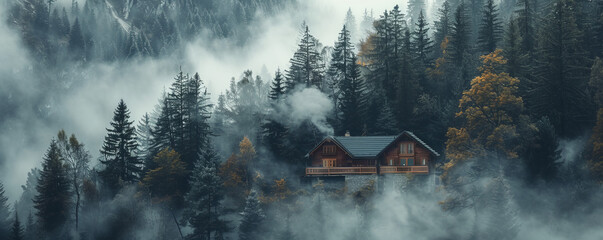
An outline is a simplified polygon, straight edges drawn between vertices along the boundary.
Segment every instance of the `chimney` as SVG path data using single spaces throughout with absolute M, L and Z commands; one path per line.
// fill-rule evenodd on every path
M 346 130 L 345 137 L 350 137 L 350 131 L 348 130 Z

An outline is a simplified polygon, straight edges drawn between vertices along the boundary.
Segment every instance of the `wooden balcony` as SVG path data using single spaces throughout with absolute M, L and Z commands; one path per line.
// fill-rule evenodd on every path
M 306 170 L 306 175 L 351 175 L 372 174 L 377 174 L 376 167 L 333 167 L 329 168 L 321 167 L 307 167 Z
M 381 166 L 380 169 L 380 174 L 399 173 L 429 173 L 429 171 L 428 166 Z

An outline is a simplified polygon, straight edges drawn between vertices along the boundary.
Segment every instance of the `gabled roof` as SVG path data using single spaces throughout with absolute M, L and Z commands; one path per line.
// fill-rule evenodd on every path
M 352 136 L 348 137 L 342 136 L 331 137 L 353 157 L 356 158 L 375 157 L 398 136 Z
M 413 133 L 409 131 L 404 131 L 393 140 L 396 140 L 402 136 L 404 135 L 408 136 L 416 141 L 428 150 L 437 157 L 438 157 L 441 155 L 423 141 L 419 138 Z M 394 143 L 396 141 L 392 141 L 390 144 Z M 386 145 L 386 149 L 389 145 L 389 143 L 387 147 Z M 385 149 L 384 147 L 383 152 Z
M 329 136 L 324 139 L 311 150 L 306 156 L 307 157 L 326 141 L 331 140 L 353 158 L 369 158 L 378 156 L 389 146 L 402 136 L 404 135 L 408 136 L 416 141 L 436 156 L 440 156 L 441 155 L 434 150 L 410 131 L 405 131 L 396 136 L 348 136 L 350 137 L 342 136 Z

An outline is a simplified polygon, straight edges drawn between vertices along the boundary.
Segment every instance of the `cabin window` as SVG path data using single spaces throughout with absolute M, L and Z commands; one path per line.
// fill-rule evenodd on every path
M 393 166 L 393 159 L 389 159 L 389 165 L 392 166 Z
M 336 153 L 336 147 L 332 145 L 330 146 L 324 146 L 323 149 L 323 154 L 328 155 L 332 155 Z
M 409 154 L 413 154 L 414 152 L 414 144 L 411 143 L 406 146 L 408 146 L 408 150 L 407 153 Z
M 336 163 L 335 165 L 336 159 L 323 159 L 323 167 L 328 168 L 330 168 L 335 167 Z
M 401 143 L 400 146 L 400 154 L 405 154 L 406 152 L 406 145 L 405 143 Z
M 400 160 L 400 166 L 406 166 L 406 159 L 402 158 Z
M 425 166 L 426 164 L 426 160 L 427 159 L 423 158 L 421 164 L 421 165 Z
M 408 160 L 407 158 L 407 165 L 410 166 L 414 166 L 414 159 L 413 158 L 409 158 Z

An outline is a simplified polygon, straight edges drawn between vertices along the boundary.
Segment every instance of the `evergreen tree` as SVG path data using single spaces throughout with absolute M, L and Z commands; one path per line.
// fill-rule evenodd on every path
M 546 23 L 539 37 L 539 56 L 535 82 L 532 87 L 530 96 L 526 100 L 528 107 L 538 118 L 547 115 L 561 137 L 575 136 L 592 123 L 594 118 L 593 106 L 587 93 L 588 68 L 583 67 L 590 64 L 586 52 L 582 47 L 582 34 L 576 25 L 575 14 L 575 4 L 573 0 L 558 0 L 554 5 L 554 9 L 547 18 Z
M 61 36 L 68 36 L 70 31 L 70 26 L 71 26 L 67 12 L 65 8 L 63 8 L 62 11 L 62 19 L 61 17 L 62 22 L 60 26 L 61 26 L 61 31 L 60 29 Z
M 36 224 L 35 224 L 33 215 L 30 210 L 27 220 L 26 225 L 26 231 L 24 235 L 24 239 L 31 240 L 35 239 L 36 233 L 37 233 Z
M 356 19 L 353 14 L 351 10 L 351 8 L 349 8 L 346 14 L 345 20 L 345 24 L 346 30 L 348 30 L 351 41 L 352 43 L 357 42 L 358 38 L 358 28 L 356 23 Z
M 224 197 L 223 183 L 218 174 L 219 163 L 219 159 L 216 152 L 211 147 L 204 153 L 204 158 L 197 161 L 193 170 L 190 181 L 191 189 L 185 196 L 185 200 L 187 204 L 184 215 L 184 220 L 195 230 L 186 238 L 193 239 L 210 239 L 212 234 L 216 235 L 220 232 L 225 231 L 225 221 L 220 218 L 222 214 L 222 209 L 221 202 Z
M 561 164 L 561 151 L 559 148 L 559 140 L 556 135 L 554 127 L 548 119 L 549 118 L 544 117 L 535 124 L 537 129 L 534 141 L 523 155 L 526 166 L 527 182 L 531 183 L 536 182 L 533 180 L 541 179 L 547 181 L 555 180 Z
M 170 106 L 170 102 L 165 94 L 160 100 L 159 113 L 157 118 L 153 127 L 152 134 L 151 150 L 150 152 L 152 157 L 149 157 L 145 163 L 145 169 L 153 169 L 156 167 L 152 160 L 153 156 L 160 152 L 162 150 L 169 147 L 173 147 L 175 144 L 175 137 L 174 135 L 172 115 L 171 113 L 173 110 Z
M 24 232 L 23 225 L 22 227 L 20 220 L 19 222 L 18 214 L 19 213 L 15 212 L 15 217 L 11 230 L 11 234 L 12 240 L 23 240 L 24 238 Z
M 507 67 L 506 71 L 512 76 L 518 78 L 523 76 L 527 70 L 526 65 L 526 56 L 527 56 L 523 50 L 522 44 L 522 40 L 519 29 L 519 23 L 517 19 L 511 19 L 505 34 L 503 55 L 508 59 L 507 63 Z M 520 87 L 520 94 L 524 97 L 523 91 L 524 87 Z
M 84 56 L 85 50 L 85 42 L 80 25 L 79 20 L 77 17 L 71 28 L 69 35 L 69 41 L 68 46 L 71 53 L 73 57 L 77 60 L 82 60 Z
M 136 150 L 138 146 L 136 140 L 135 129 L 132 125 L 133 121 L 129 121 L 130 113 L 124 101 L 120 100 L 113 117 L 112 121 L 110 122 L 111 128 L 107 128 L 108 133 L 103 143 L 102 149 L 100 151 L 102 157 L 98 160 L 106 167 L 98 173 L 107 185 L 110 191 L 114 192 L 118 190 L 123 183 L 135 183 L 142 174 L 141 161 L 136 155 Z
M 420 18 L 420 16 L 425 8 L 425 0 L 409 0 L 408 3 L 408 12 L 407 16 L 410 20 L 410 24 L 409 25 L 411 29 L 411 31 L 415 31 L 414 27 L 414 23 L 418 23 Z
M 385 11 L 381 17 L 375 23 L 375 27 L 376 33 L 369 39 L 373 46 L 371 51 L 368 56 L 370 64 L 368 67 L 370 72 L 367 78 L 372 84 L 371 88 L 380 90 L 384 93 L 383 97 L 390 99 L 396 99 L 398 88 L 395 86 L 400 82 L 401 74 L 400 68 L 402 65 L 404 47 L 404 35 L 407 28 L 404 16 L 399 9 L 398 4 L 390 11 Z
M 169 117 L 172 121 L 171 131 L 173 131 L 174 141 L 173 145 L 171 147 L 180 154 L 183 154 L 186 150 L 187 129 L 185 125 L 188 120 L 188 107 L 189 102 L 187 100 L 187 82 L 189 79 L 188 73 L 186 76 L 181 70 L 174 79 L 168 95 L 168 107 L 171 108 Z
M 412 119 L 412 113 L 416 105 L 416 98 L 420 91 L 416 76 L 414 62 L 412 61 L 415 57 L 412 56 L 413 48 L 411 41 L 411 35 L 408 29 L 406 29 L 402 38 L 403 46 L 400 50 L 400 55 L 399 78 L 395 85 L 396 92 L 394 109 L 398 124 L 398 129 L 409 129 Z
M 280 69 L 277 69 L 271 88 L 271 90 L 269 94 L 269 98 L 273 100 L 278 100 L 282 98 L 284 96 L 285 92 L 285 83 L 282 75 L 280 71 Z
M 502 23 L 499 18 L 498 7 L 494 4 L 494 0 L 488 0 L 482 12 L 482 21 L 479 30 L 478 40 L 477 42 L 482 53 L 488 53 L 493 52 L 496 48 L 501 38 L 502 32 Z
M 517 22 L 521 39 L 522 51 L 526 52 L 530 58 L 534 52 L 536 44 L 536 36 L 534 28 L 534 24 L 536 20 L 536 8 L 535 4 L 536 0 L 518 0 L 518 8 L 516 11 L 517 17 L 518 15 Z
M 142 159 L 145 164 L 151 156 L 153 139 L 153 126 L 152 120 L 149 114 L 145 113 L 142 118 L 139 122 L 135 130 L 136 134 L 136 138 L 138 142 L 138 147 L 136 153 L 139 159 Z
M 340 106 L 339 101 L 343 92 L 342 85 L 344 81 L 350 81 L 351 69 L 352 65 L 356 64 L 354 60 L 355 55 L 349 32 L 347 30 L 345 24 L 339 35 L 338 40 L 335 44 L 334 50 L 333 50 L 328 74 L 331 80 L 329 88 L 333 91 L 330 94 L 335 106 L 335 114 L 336 116 L 340 115 Z M 337 129 L 338 132 L 343 130 Z
M 434 40 L 435 44 L 439 46 L 443 42 L 445 38 L 451 34 L 452 22 L 451 10 L 450 5 L 448 0 L 446 0 L 443 4 L 441 8 L 438 9 L 438 13 L 439 17 L 438 21 L 435 22 L 435 27 Z M 441 51 L 435 51 L 437 57 L 441 56 Z
M 454 20 L 451 26 L 450 41 L 450 48 L 452 61 L 458 66 L 461 67 L 464 65 L 465 60 L 465 56 L 468 52 L 470 47 L 470 32 L 471 34 L 470 27 L 464 3 L 461 3 L 456 10 L 454 16 Z
M 338 117 L 340 125 L 339 130 L 340 134 L 350 130 L 350 134 L 357 136 L 362 134 L 364 123 L 366 100 L 366 87 L 364 81 L 361 76 L 359 66 L 355 63 L 357 58 L 353 55 L 351 59 L 352 63 L 349 67 L 349 77 L 344 78 L 340 87 L 342 93 L 339 103 L 339 108 L 341 112 Z
M 298 48 L 294 55 L 290 60 L 290 70 L 286 71 L 287 79 L 287 91 L 292 91 L 299 83 L 306 87 L 314 86 L 319 89 L 323 89 L 324 68 L 318 48 L 320 43 L 318 41 L 314 36 L 310 34 L 308 26 L 304 24 L 302 25 L 303 31 L 300 38 L 300 43 L 298 44 Z
M 431 61 L 433 42 L 429 36 L 429 26 L 422 11 L 420 11 L 417 22 L 413 33 L 414 53 L 416 57 L 418 63 L 417 67 L 419 70 L 422 82 L 425 81 L 425 75 L 423 70 L 429 65 Z
M 261 236 L 262 231 L 261 228 L 263 222 L 266 216 L 261 208 L 260 203 L 257 197 L 257 193 L 253 190 L 252 190 L 247 198 L 245 208 L 243 212 L 241 213 L 242 217 L 241 223 L 239 227 L 239 239 L 243 240 L 247 240 L 262 239 Z
M 491 214 L 484 224 L 486 228 L 483 234 L 480 238 L 485 238 L 506 240 L 515 239 L 518 233 L 518 229 L 516 215 L 510 205 L 510 189 L 503 178 L 494 178 L 487 186 L 487 198 L 485 199 L 486 205 L 490 210 Z
M 185 131 L 182 150 L 182 160 L 187 166 L 187 170 L 192 170 L 194 163 L 198 160 L 203 148 L 207 146 L 211 133 L 208 121 L 210 117 L 210 109 L 212 106 L 209 101 L 209 96 L 198 73 L 197 73 L 186 82 L 186 92 L 184 96 L 185 103 L 184 122 L 184 127 Z
M 395 117 L 393 111 L 387 102 L 382 104 L 375 124 L 375 128 L 372 135 L 392 135 L 398 133 L 397 125 L 398 125 Z
M 50 146 L 46 153 L 42 163 L 42 169 L 37 187 L 38 194 L 34 198 L 34 206 L 37 210 L 38 221 L 42 230 L 48 233 L 53 233 L 66 223 L 70 216 L 71 198 L 70 186 L 69 179 L 67 175 L 67 170 L 64 165 L 64 160 L 57 142 L 53 139 L 50 144 Z
M 8 230 L 9 222 L 9 218 L 10 214 L 9 207 L 7 203 L 8 199 L 5 195 L 5 191 L 4 186 L 0 181 L 0 236 L 8 236 L 9 234 L 9 228 Z
M 263 131 L 263 140 L 264 144 L 274 155 L 276 159 L 285 161 L 288 160 L 287 155 L 288 152 L 286 142 L 288 131 L 287 127 L 277 119 L 280 117 L 276 111 L 278 105 L 284 97 L 285 92 L 284 85 L 284 80 L 279 70 L 276 71 L 269 96 L 271 107 L 271 111 L 266 122 L 262 125 Z

